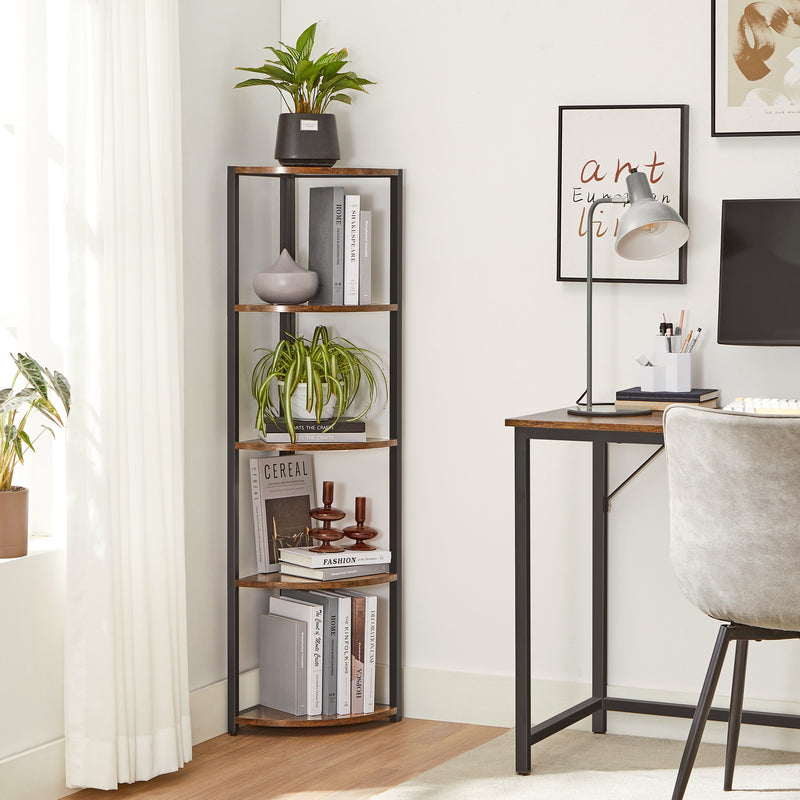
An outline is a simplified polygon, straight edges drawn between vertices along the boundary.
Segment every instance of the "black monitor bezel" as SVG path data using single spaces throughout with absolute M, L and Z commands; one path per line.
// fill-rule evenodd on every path
M 797 205 L 800 214 L 800 198 L 755 198 L 723 199 L 721 211 L 718 286 L 717 343 L 727 345 L 752 346 L 800 346 L 800 336 L 796 339 L 742 339 L 722 338 L 722 296 L 723 252 L 725 241 L 725 218 L 726 208 L 736 204 L 793 203 Z

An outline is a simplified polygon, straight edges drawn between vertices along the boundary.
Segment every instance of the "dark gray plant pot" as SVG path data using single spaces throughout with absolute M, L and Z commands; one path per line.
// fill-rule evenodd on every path
M 275 158 L 282 166 L 332 166 L 340 157 L 340 151 L 335 116 L 331 114 L 304 114 L 284 113 L 279 116 L 275 148 Z

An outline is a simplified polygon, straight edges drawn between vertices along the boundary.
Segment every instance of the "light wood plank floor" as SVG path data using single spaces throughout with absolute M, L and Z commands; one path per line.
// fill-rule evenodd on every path
M 504 733 L 504 728 L 410 719 L 397 723 L 383 722 L 334 728 L 298 729 L 268 729 L 242 728 L 237 736 L 222 735 L 193 748 L 193 760 L 178 773 L 160 776 L 148 782 L 126 785 L 115 791 L 83 790 L 69 796 L 70 800 L 126 800 L 145 797 L 149 800 L 266 800 L 278 798 L 302 800 L 366 800 L 383 791 Z

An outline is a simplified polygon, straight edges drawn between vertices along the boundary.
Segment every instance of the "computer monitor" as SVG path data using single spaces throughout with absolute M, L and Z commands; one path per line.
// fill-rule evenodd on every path
M 800 345 L 800 199 L 755 199 L 751 200 L 722 200 L 722 212 L 717 341 L 722 344 L 743 345 Z

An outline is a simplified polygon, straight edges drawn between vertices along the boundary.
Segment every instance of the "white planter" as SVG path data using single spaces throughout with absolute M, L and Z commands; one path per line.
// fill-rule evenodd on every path
M 315 409 L 310 412 L 306 411 L 307 393 L 307 385 L 302 383 L 297 386 L 291 398 L 290 405 L 293 418 L 307 420 L 312 419 L 316 419 Z M 335 417 L 336 411 L 337 398 L 331 394 L 327 399 L 323 407 L 322 414 L 322 419 L 326 419 Z M 279 384 L 281 394 L 283 390 L 283 383 Z

